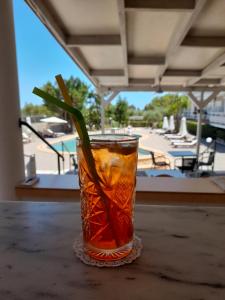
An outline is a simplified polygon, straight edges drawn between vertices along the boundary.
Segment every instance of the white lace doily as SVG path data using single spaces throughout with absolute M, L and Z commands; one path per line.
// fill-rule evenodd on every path
M 84 263 L 88 265 L 100 267 L 116 267 L 121 266 L 125 264 L 129 264 L 133 262 L 134 260 L 140 256 L 142 248 L 143 248 L 142 242 L 140 238 L 136 236 L 134 237 L 132 250 L 131 251 L 129 255 L 119 260 L 111 261 L 104 261 L 96 260 L 85 253 L 84 249 L 83 240 L 82 236 L 79 236 L 75 241 L 73 245 L 73 249 L 77 257 Z

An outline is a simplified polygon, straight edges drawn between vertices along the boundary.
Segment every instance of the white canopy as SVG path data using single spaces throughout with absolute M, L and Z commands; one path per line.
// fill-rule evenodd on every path
M 175 127 L 174 120 L 174 116 L 172 115 L 170 116 L 169 125 L 169 129 L 172 133 L 174 131 Z
M 58 118 L 59 117 L 47 117 L 49 118 L 44 118 L 39 121 L 46 123 L 60 124 L 64 124 L 68 123 L 66 120 Z
M 167 116 L 164 116 L 163 119 L 163 124 L 162 128 L 165 130 L 167 130 L 169 127 L 168 119 Z

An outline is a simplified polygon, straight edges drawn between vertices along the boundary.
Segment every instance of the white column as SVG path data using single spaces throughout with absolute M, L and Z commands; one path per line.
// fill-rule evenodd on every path
M 196 153 L 197 161 L 199 160 L 200 146 L 201 142 L 202 128 L 202 117 L 204 105 L 204 92 L 201 92 L 201 96 L 200 100 L 197 99 L 195 95 L 191 92 L 188 93 L 188 94 L 192 101 L 196 106 L 198 110 L 198 115 L 197 132 L 197 138 Z
M 102 95 L 101 98 L 101 130 L 103 135 L 105 132 L 105 108 L 104 99 Z
M 24 179 L 24 170 L 23 149 L 21 131 L 18 124 L 18 120 L 20 115 L 18 81 L 17 70 L 15 41 L 12 0 L 0 0 L 0 200 L 15 200 L 15 185 L 20 181 Z
M 202 90 L 198 107 L 199 108 L 197 130 L 197 140 L 196 153 L 197 161 L 199 161 L 200 148 L 202 136 L 202 121 L 204 105 L 204 93 Z
M 103 94 L 104 94 L 102 90 L 101 91 L 101 87 L 98 87 L 97 90 L 97 94 L 99 95 L 101 103 L 101 131 L 103 135 L 105 132 L 105 102 Z
M 200 107 L 198 111 L 199 112 L 198 115 L 197 133 L 197 139 L 196 154 L 197 160 L 198 162 L 200 151 L 201 140 L 202 134 L 202 121 L 203 109 Z

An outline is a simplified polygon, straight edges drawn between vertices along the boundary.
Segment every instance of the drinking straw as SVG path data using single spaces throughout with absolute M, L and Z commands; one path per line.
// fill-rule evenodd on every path
M 116 227 L 113 219 L 110 213 L 110 200 L 103 190 L 101 186 L 100 182 L 102 182 L 96 170 L 94 158 L 91 150 L 91 146 L 89 136 L 85 125 L 85 121 L 81 112 L 77 109 L 68 104 L 67 103 L 73 103 L 67 91 L 67 89 L 61 75 L 57 75 L 56 79 L 66 103 L 54 97 L 42 90 L 36 87 L 32 90 L 34 94 L 59 107 L 71 114 L 76 128 L 81 141 L 81 147 L 90 173 L 95 184 L 100 197 L 104 204 L 105 205 L 108 221 L 110 225 L 117 248 L 121 245 L 120 241 L 117 235 Z
M 95 181 L 101 181 L 101 180 L 97 173 L 91 149 L 89 136 L 86 129 L 85 122 L 83 116 L 79 110 L 56 98 L 47 93 L 46 92 L 35 87 L 33 90 L 33 93 L 51 103 L 56 105 L 57 106 L 70 113 L 76 121 L 75 124 L 78 134 L 81 140 L 81 144 L 82 148 L 85 158 L 87 161 L 87 165 L 90 173 Z

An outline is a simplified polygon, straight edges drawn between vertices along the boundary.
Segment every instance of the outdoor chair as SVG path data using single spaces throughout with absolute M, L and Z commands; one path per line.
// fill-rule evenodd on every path
M 169 167 L 170 169 L 170 163 L 169 159 L 168 159 L 163 155 L 158 156 L 156 157 L 154 152 L 153 151 L 149 151 L 150 154 L 152 159 L 153 167 L 154 168 L 158 168 Z M 162 161 L 160 160 L 159 162 L 158 159 L 162 159 L 161 158 L 165 159 Z
M 200 156 L 198 163 L 198 168 L 201 167 L 205 167 L 203 166 L 210 167 L 211 167 L 213 172 L 214 167 L 215 155 L 215 151 L 212 151 L 208 152 L 203 152 Z
M 182 157 L 181 162 L 181 164 L 177 165 L 176 162 L 178 160 L 175 160 L 175 167 L 176 167 L 181 170 L 182 173 L 187 172 L 193 172 L 195 169 L 197 165 L 197 159 L 195 158 L 190 158 Z

